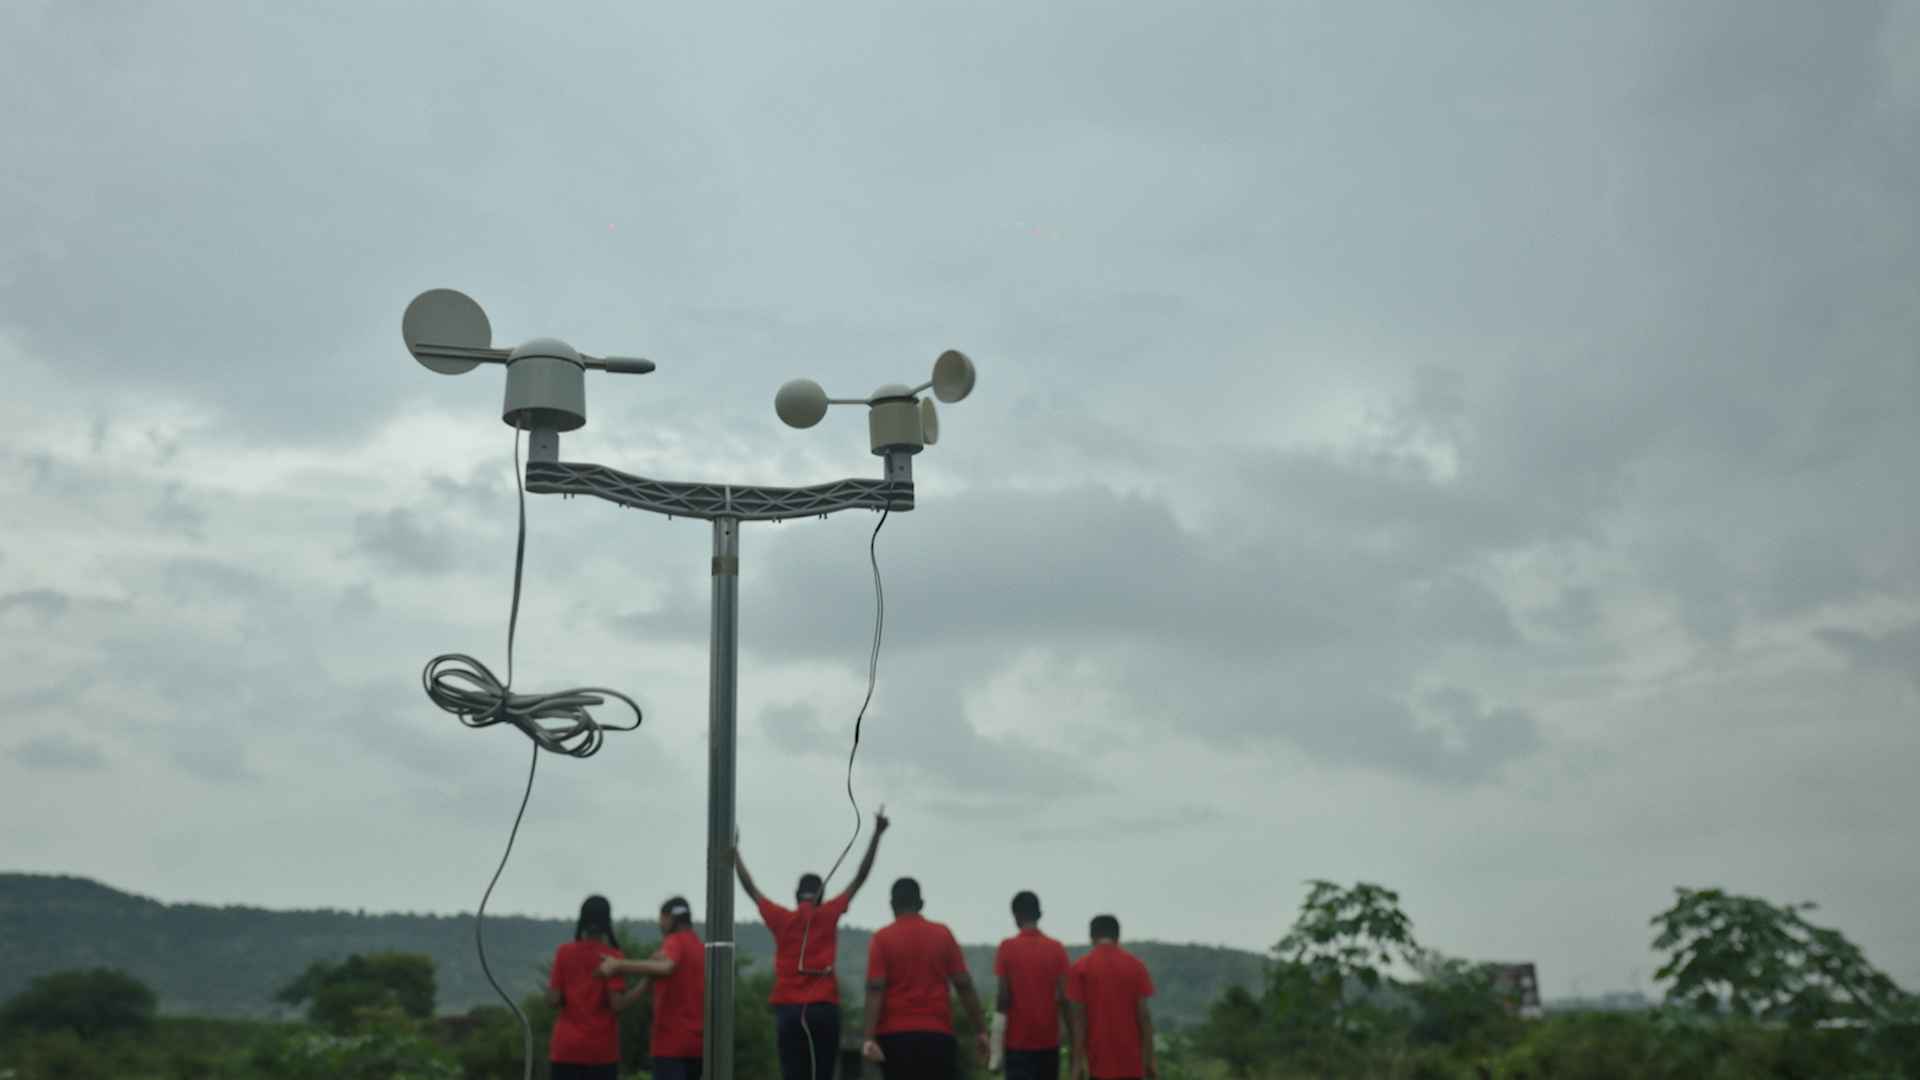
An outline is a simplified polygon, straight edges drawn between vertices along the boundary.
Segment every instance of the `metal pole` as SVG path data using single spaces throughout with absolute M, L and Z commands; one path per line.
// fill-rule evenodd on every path
M 712 570 L 713 593 L 710 676 L 710 746 L 706 929 L 706 989 L 704 1039 L 704 1076 L 709 1080 L 734 1080 L 733 1042 L 735 1013 L 734 871 L 732 849 L 735 832 L 736 788 L 736 750 L 737 624 L 740 521 L 731 517 L 715 518 Z

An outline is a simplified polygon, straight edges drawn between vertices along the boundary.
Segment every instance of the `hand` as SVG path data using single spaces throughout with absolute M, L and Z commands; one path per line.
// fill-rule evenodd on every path
M 862 1048 L 862 1055 L 865 1060 L 876 1063 L 883 1063 L 885 1059 L 882 1049 L 874 1039 L 869 1038 L 864 1041 Z
M 989 1034 L 983 1032 L 976 1035 L 976 1043 L 979 1059 L 983 1065 L 991 1061 L 991 1040 Z
M 891 820 L 887 817 L 883 803 L 876 812 L 874 824 L 876 836 L 885 832 L 888 828 Z
M 618 974 L 617 967 L 617 959 L 610 957 L 603 957 L 598 966 L 596 972 L 597 976 L 604 978 Z

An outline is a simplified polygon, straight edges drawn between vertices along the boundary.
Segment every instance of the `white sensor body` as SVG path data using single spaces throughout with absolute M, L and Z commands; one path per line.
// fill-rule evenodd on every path
M 550 429 L 563 432 L 575 430 L 585 425 L 584 365 L 578 352 L 564 342 L 549 338 L 540 338 L 528 342 L 513 350 L 508 362 L 503 419 L 508 425 L 528 429 Z
M 891 384 L 878 388 L 869 399 L 869 426 L 871 449 L 874 454 L 883 456 L 891 451 L 918 453 L 925 445 L 919 407 L 911 389 L 905 385 Z

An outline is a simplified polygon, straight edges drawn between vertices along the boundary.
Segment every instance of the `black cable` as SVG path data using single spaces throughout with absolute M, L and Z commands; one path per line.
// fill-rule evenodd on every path
M 826 900 L 828 884 L 856 843 L 863 827 L 864 819 L 853 790 L 853 770 L 859 746 L 864 715 L 874 694 L 877 680 L 877 664 L 882 642 L 884 623 L 884 588 L 877 557 L 877 538 L 890 513 L 891 491 L 887 503 L 870 537 L 869 552 L 875 591 L 876 614 L 869 663 L 869 677 L 865 696 L 858 711 L 846 770 L 846 793 L 855 816 L 854 830 L 843 850 L 822 879 L 817 897 L 804 925 L 801 946 L 796 962 L 800 974 L 833 976 L 832 963 L 824 971 L 810 971 L 804 966 L 813 916 Z M 811 1030 L 806 1021 L 806 1002 L 801 1005 L 801 1028 L 808 1041 L 810 1069 L 817 1080 L 817 1055 Z
M 644 718 L 638 704 L 621 692 L 592 686 L 547 694 L 519 694 L 512 692 L 515 642 L 522 590 L 526 544 L 526 495 L 520 461 L 521 427 L 516 423 L 514 438 L 514 465 L 518 510 L 518 524 L 510 611 L 506 642 L 507 676 L 503 683 L 478 659 L 459 653 L 440 654 L 428 662 L 421 677 L 428 698 L 472 729 L 509 722 L 528 736 L 533 745 L 525 790 L 500 861 L 476 911 L 474 933 L 483 975 L 519 1021 L 523 1034 L 523 1078 L 531 1080 L 533 1073 L 533 1041 L 530 1021 L 492 975 L 485 952 L 483 930 L 485 908 L 507 864 L 530 799 L 541 749 L 577 758 L 591 757 L 602 746 L 605 731 L 630 731 L 639 728 Z M 631 725 L 600 725 L 587 709 L 604 703 L 607 696 L 619 700 L 633 711 Z
M 537 744 L 532 749 L 526 787 L 503 854 L 477 910 L 474 925 L 476 947 L 483 972 L 488 982 L 513 1013 L 523 1030 L 523 1077 L 527 1080 L 532 1078 L 533 1042 L 530 1022 L 517 1005 L 494 978 L 487 960 L 482 932 L 486 905 L 508 861 L 531 794 L 541 747 Z
M 857 841 L 863 826 L 863 816 L 853 790 L 853 770 L 860 743 L 863 719 L 875 691 L 877 676 L 877 664 L 882 642 L 884 623 L 884 594 L 882 577 L 877 559 L 877 538 L 890 513 L 889 505 L 884 510 L 870 537 L 869 552 L 875 591 L 876 612 L 869 664 L 869 677 L 865 696 L 857 714 L 846 770 L 846 794 L 855 816 L 855 830 L 822 882 L 821 891 L 824 899 L 827 884 L 840 867 Z

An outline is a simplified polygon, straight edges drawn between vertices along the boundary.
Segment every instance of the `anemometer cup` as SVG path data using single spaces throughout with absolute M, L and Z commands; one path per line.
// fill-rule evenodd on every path
M 895 454 L 913 455 L 938 442 L 940 426 L 935 402 L 919 395 L 930 388 L 938 400 L 949 403 L 961 401 L 973 391 L 977 376 L 972 360 L 957 350 L 946 350 L 936 359 L 930 380 L 915 387 L 898 384 L 883 385 L 865 399 L 831 399 L 816 381 L 796 378 L 782 385 L 775 397 L 775 412 L 783 423 L 802 430 L 818 424 L 832 405 L 867 405 L 871 453 L 890 459 Z
M 578 352 L 563 342 L 549 338 L 531 340 L 513 350 L 508 361 L 503 419 L 508 425 L 531 430 L 548 429 L 563 432 L 576 430 L 585 424 L 584 366 Z

